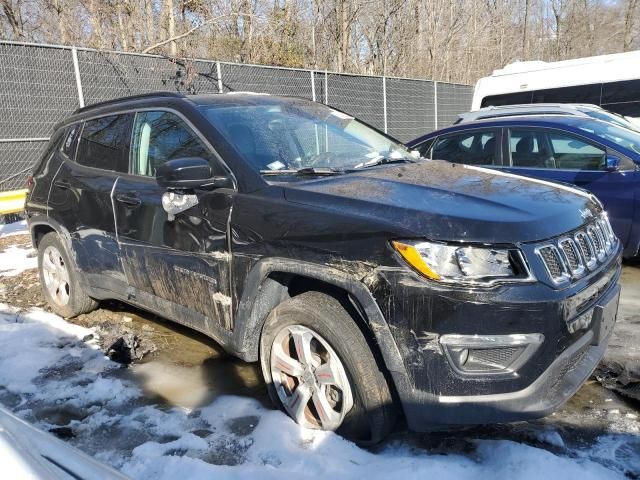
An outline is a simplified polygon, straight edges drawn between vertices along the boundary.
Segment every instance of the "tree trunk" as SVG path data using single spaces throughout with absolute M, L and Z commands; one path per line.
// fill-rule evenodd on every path
M 175 12 L 173 0 L 165 0 L 165 10 L 167 30 L 167 38 L 173 38 L 176 36 L 175 31 Z M 169 52 L 170 56 L 175 57 L 177 56 L 177 46 L 175 41 L 171 41 L 169 44 Z
M 635 24 L 636 16 L 636 12 L 638 5 L 638 0 L 627 0 L 625 7 L 624 25 L 623 38 L 623 51 L 627 51 L 631 50 L 632 45 L 633 41 L 633 31 Z
M 20 38 L 24 37 L 24 31 L 21 19 L 20 21 L 21 16 L 20 12 L 21 2 L 18 2 L 14 8 L 12 0 L 2 0 L 2 7 L 6 17 L 10 25 L 14 38 Z

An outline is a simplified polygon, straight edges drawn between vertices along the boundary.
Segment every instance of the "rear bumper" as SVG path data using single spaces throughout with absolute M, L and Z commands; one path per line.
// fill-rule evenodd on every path
M 594 308 L 595 315 L 592 328 L 584 333 L 579 339 L 563 351 L 539 377 L 526 388 L 514 392 L 494 394 L 459 396 L 440 396 L 416 390 L 404 393 L 403 404 L 409 428 L 415 431 L 425 431 L 431 425 L 445 425 L 494 423 L 526 420 L 546 416 L 563 405 L 576 392 L 592 373 L 605 353 L 611 332 L 609 328 L 600 339 L 600 326 L 605 315 L 614 315 L 609 320 L 611 326 L 615 322 L 620 286 L 616 283 L 599 299 Z M 615 308 L 604 309 L 614 301 Z

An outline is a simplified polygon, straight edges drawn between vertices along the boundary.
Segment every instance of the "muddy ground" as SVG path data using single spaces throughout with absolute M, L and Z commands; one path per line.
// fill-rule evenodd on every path
M 445 431 L 422 434 L 407 433 L 401 426 L 380 449 L 398 442 L 434 453 L 464 453 L 472 448 L 474 440 L 484 438 L 513 440 L 565 455 L 592 457 L 589 448 L 607 436 L 611 453 L 595 460 L 609 466 L 624 465 L 620 469 L 629 478 L 640 478 L 640 337 L 640 264 L 626 264 L 623 271 L 623 290 L 618 319 L 608 352 L 600 368 L 565 407 L 545 419 L 508 425 L 485 426 L 456 431 Z M 258 365 L 247 364 L 229 356 L 211 339 L 153 315 L 117 302 L 103 302 L 98 310 L 69 320 L 82 326 L 95 328 L 97 340 L 105 353 L 125 366 L 122 374 L 134 379 L 142 387 L 149 402 L 192 409 L 207 405 L 218 396 L 229 394 L 252 397 L 269 407 L 269 402 Z M 36 270 L 27 270 L 15 277 L 0 277 L 0 302 L 24 309 L 38 307 L 48 310 L 41 291 Z M 0 239 L 0 252 L 11 245 L 28 246 L 31 240 L 25 234 Z M 63 436 L 65 432 L 53 432 Z

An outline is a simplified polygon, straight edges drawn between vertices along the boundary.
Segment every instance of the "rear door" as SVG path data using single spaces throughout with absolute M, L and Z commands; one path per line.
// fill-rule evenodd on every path
M 620 154 L 609 151 L 603 146 L 584 137 L 575 135 L 561 130 L 541 128 L 521 127 L 508 128 L 504 137 L 503 149 L 505 153 L 504 166 L 514 173 L 573 184 L 591 191 L 600 199 L 609 215 L 614 230 L 619 238 L 625 243 L 629 235 L 634 216 L 634 193 L 639 179 L 633 162 Z M 607 154 L 614 154 L 622 159 L 620 170 L 612 172 L 605 170 Z
M 168 193 L 155 182 L 156 169 L 166 161 L 188 157 L 201 157 L 210 161 L 216 175 L 229 175 L 208 144 L 184 116 L 173 111 L 158 109 L 136 113 L 133 125 L 129 173 L 120 177 L 114 190 L 118 240 L 122 249 L 124 266 L 130 287 L 130 295 L 135 296 L 137 301 L 157 311 L 161 310 L 171 317 L 198 330 L 213 334 L 221 327 L 232 329 L 230 286 L 230 257 L 228 223 L 235 190 L 224 188 L 211 191 L 194 191 L 198 204 L 170 218 L 162 206 L 163 194 Z
M 85 278 L 93 288 L 122 293 L 126 288 L 126 279 L 120 262 L 118 245 L 116 241 L 114 212 L 112 207 L 111 194 L 116 180 L 121 173 L 127 171 L 129 135 L 132 114 L 120 114 L 91 119 L 70 127 L 60 152 L 62 162 L 51 186 L 49 197 L 49 216 L 67 229 L 77 266 L 83 273 Z

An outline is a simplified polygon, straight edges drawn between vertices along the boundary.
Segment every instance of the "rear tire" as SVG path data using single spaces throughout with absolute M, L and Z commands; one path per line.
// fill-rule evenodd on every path
M 389 433 L 395 424 L 397 413 L 388 384 L 362 332 L 352 317 L 336 298 L 320 292 L 307 292 L 282 303 L 271 312 L 264 325 L 260 342 L 260 358 L 262 370 L 272 401 L 302 426 L 327 430 L 335 430 L 342 435 L 362 445 L 376 444 Z M 304 410 L 300 410 L 296 397 L 305 402 Z
M 39 277 L 45 298 L 53 311 L 64 318 L 70 318 L 97 309 L 98 302 L 87 295 L 79 280 L 77 268 L 70 258 L 64 245 L 57 233 L 49 232 L 41 239 L 38 245 L 38 261 Z

